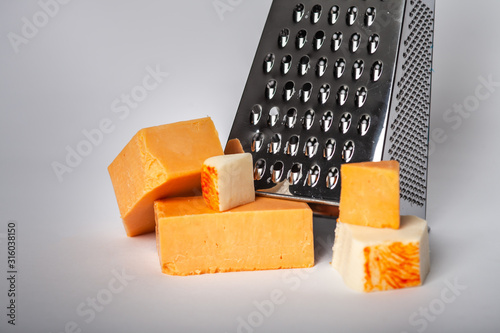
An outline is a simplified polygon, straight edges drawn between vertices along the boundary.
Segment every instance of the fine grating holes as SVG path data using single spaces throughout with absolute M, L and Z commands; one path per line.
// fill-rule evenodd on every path
M 318 150 L 319 144 L 318 139 L 315 137 L 310 137 L 306 142 L 304 146 L 304 153 L 307 157 L 311 158 L 315 156 Z
M 284 48 L 287 44 L 289 40 L 290 34 L 290 30 L 286 28 L 280 31 L 278 39 L 278 44 L 280 48 Z
M 364 69 L 364 61 L 362 60 L 356 60 L 353 65 L 352 74 L 354 80 L 359 80 L 363 73 Z
M 261 118 L 262 112 L 262 106 L 258 104 L 257 104 L 253 106 L 250 113 L 250 123 L 253 125 L 257 125 Z
M 326 70 L 328 66 L 328 59 L 325 57 L 321 57 L 318 61 L 316 68 L 316 73 L 318 77 L 322 77 L 326 71 Z
M 285 75 L 288 73 L 292 65 L 292 57 L 290 54 L 286 54 L 288 55 L 283 56 L 281 63 L 281 68 L 280 66 L 281 72 L 284 76 Z
M 293 96 L 295 92 L 295 84 L 293 81 L 289 81 L 285 83 L 283 90 L 283 97 L 285 101 L 289 101 Z
M 336 148 L 336 143 L 335 139 L 331 138 L 326 141 L 325 146 L 323 152 L 323 157 L 327 160 L 329 160 L 333 158 Z
M 264 60 L 264 64 L 263 65 L 265 73 L 270 73 L 274 65 L 275 59 L 275 55 L 272 53 L 268 53 L 270 54 L 267 54 Z
M 332 111 L 326 111 L 323 115 L 321 120 L 320 121 L 320 126 L 323 132 L 325 132 L 329 131 L 333 123 L 334 118 L 333 113 Z
M 318 30 L 314 36 L 313 43 L 314 50 L 317 51 L 321 48 L 325 40 L 325 32 L 321 30 L 319 32 Z
M 265 93 L 266 98 L 269 100 L 273 98 L 277 90 L 277 81 L 272 79 L 273 80 L 269 80 L 266 86 Z
M 348 140 L 350 141 L 345 142 L 343 147 L 342 154 L 342 160 L 346 163 L 350 162 L 352 159 L 354 155 L 355 145 L 353 141 L 352 140 Z
M 326 179 L 326 187 L 329 189 L 334 189 L 337 185 L 339 181 L 340 177 L 340 173 L 338 169 L 339 168 L 333 167 L 328 170 L 328 171 Z
M 318 183 L 320 178 L 320 174 L 321 170 L 319 166 L 317 165 L 313 165 L 309 170 L 307 174 L 306 184 L 311 187 L 315 187 Z
M 348 8 L 346 18 L 346 22 L 348 26 L 352 26 L 356 20 L 358 15 L 358 8 L 354 6 Z
M 316 24 L 320 19 L 322 12 L 322 6 L 318 4 L 316 5 L 314 5 L 311 11 L 311 23 Z
M 357 129 L 359 134 L 362 136 L 366 135 L 367 134 L 371 124 L 371 118 L 369 115 L 365 114 L 363 115 L 362 115 L 358 123 Z
M 290 129 L 294 127 L 297 119 L 297 110 L 294 108 L 290 108 L 287 112 L 284 119 L 285 126 Z
M 308 130 L 311 129 L 314 123 L 315 115 L 315 111 L 311 109 L 310 109 L 308 110 L 307 110 L 302 120 L 302 122 L 304 129 Z
M 271 154 L 276 154 L 279 152 L 281 145 L 281 135 L 278 133 L 277 133 L 272 136 L 271 141 L 268 146 L 268 152 Z
M 305 6 L 301 3 L 300 3 L 296 5 L 293 11 L 293 18 L 295 23 L 297 23 L 301 21 L 304 15 L 305 11 Z
M 298 163 L 294 163 L 289 171 L 288 178 L 290 184 L 294 185 L 298 184 L 302 176 L 302 164 Z
M 377 34 L 372 34 L 368 39 L 368 52 L 370 55 L 374 54 L 377 50 L 379 46 L 380 40 L 380 36 Z
M 375 82 L 379 80 L 382 74 L 383 67 L 383 63 L 381 61 L 377 61 L 372 65 L 371 72 L 371 80 Z
M 335 52 L 339 50 L 342 44 L 343 37 L 343 33 L 341 32 L 337 32 L 333 33 L 331 41 L 331 50 Z
M 271 127 L 275 126 L 277 123 L 279 119 L 280 115 L 280 111 L 279 107 L 275 106 L 270 109 L 268 117 L 268 125 Z
M 345 59 L 341 58 L 340 58 L 338 59 L 337 59 L 334 65 L 334 75 L 336 79 L 338 79 L 342 77 L 342 76 L 345 71 L 346 66 L 346 62 Z
M 354 53 L 359 49 L 361 42 L 361 35 L 358 33 L 354 33 L 351 37 L 349 42 L 350 42 L 350 50 L 353 54 Z
M 298 152 L 299 149 L 300 139 L 298 135 L 294 135 L 290 137 L 290 138 L 287 142 L 285 148 L 285 153 L 288 155 L 292 156 L 296 156 Z
M 277 183 L 280 181 L 283 175 L 284 171 L 284 166 L 283 162 L 280 161 L 276 161 L 271 167 L 271 178 L 272 182 Z
M 266 169 L 266 162 L 264 159 L 260 159 L 256 161 L 254 168 L 254 178 L 255 180 L 259 180 L 262 179 L 265 173 Z
M 318 100 L 320 104 L 325 104 L 327 101 L 330 95 L 330 85 L 328 84 L 323 84 L 319 89 Z
M 307 31 L 303 29 L 297 33 L 296 40 L 296 46 L 298 49 L 302 49 L 306 43 L 307 41 Z
M 366 87 L 361 87 L 356 91 L 355 98 L 355 105 L 357 108 L 361 108 L 365 103 L 367 99 L 367 96 L 368 92 Z
M 365 13 L 365 25 L 369 27 L 370 26 L 374 23 L 376 16 L 376 9 L 373 7 L 368 7 Z
M 332 6 L 329 12 L 329 16 L 328 21 L 330 25 L 332 25 L 336 23 L 340 15 L 340 7 L 336 5 L 335 5 L 333 6 Z
M 339 122 L 339 130 L 341 134 L 346 134 L 350 128 L 352 120 L 352 117 L 350 113 L 345 112 L 344 115 L 343 113 Z
M 345 85 L 344 85 L 340 87 L 337 93 L 337 104 L 340 106 L 344 105 L 346 103 L 348 96 L 349 92 L 349 88 Z
M 252 152 L 259 152 L 261 149 L 264 143 L 264 134 L 259 132 L 253 135 L 252 142 L 251 148 Z
M 404 48 L 402 68 L 404 72 L 401 78 L 396 84 L 397 90 L 395 91 L 397 102 L 396 109 L 397 115 L 391 126 L 393 131 L 389 139 L 391 145 L 389 150 L 390 158 L 399 161 L 401 178 L 400 187 L 401 198 L 419 207 L 425 206 L 428 133 L 428 128 L 430 113 L 429 96 L 431 75 L 432 51 L 430 42 L 433 34 L 433 20 L 424 21 L 428 16 L 432 16 L 432 11 L 421 1 L 411 1 L 412 9 L 408 15 L 413 19 L 407 26 L 411 31 L 407 39 L 403 42 Z M 416 77 L 417 81 L 410 82 L 415 79 Z
M 300 92 L 300 97 L 301 101 L 305 103 L 306 102 L 310 99 L 312 93 L 313 87 L 312 83 L 308 82 L 306 82 L 302 87 L 301 91 Z
M 301 76 L 305 75 L 308 71 L 310 67 L 310 59 L 307 55 L 300 58 L 298 69 L 299 75 Z

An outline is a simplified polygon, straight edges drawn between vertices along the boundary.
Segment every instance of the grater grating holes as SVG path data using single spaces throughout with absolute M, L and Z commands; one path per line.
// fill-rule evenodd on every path
M 271 167 L 271 181 L 274 183 L 278 183 L 281 179 L 283 175 L 284 171 L 284 165 L 282 161 L 276 161 Z
M 331 138 L 326 141 L 323 153 L 323 157 L 327 160 L 329 160 L 333 158 L 335 152 L 336 146 L 336 140 Z
M 315 187 L 318 183 L 320 178 L 321 170 L 319 166 L 315 164 L 309 170 L 307 175 L 306 184 L 311 187 Z
M 404 64 L 404 77 L 396 75 L 399 86 L 393 97 L 399 109 L 391 115 L 390 127 L 398 113 L 406 113 L 396 119 L 401 126 L 414 126 L 416 131 L 427 131 L 428 117 L 415 116 L 408 109 L 421 113 L 427 112 L 425 107 L 417 102 L 429 95 L 420 85 L 425 84 L 430 77 L 419 71 L 420 66 L 428 67 L 430 63 L 425 57 L 421 58 L 415 51 L 429 46 L 433 35 L 422 35 L 430 21 L 428 17 L 420 14 L 420 1 L 409 5 L 410 0 L 389 4 L 383 0 L 369 0 L 356 3 L 306 0 L 289 6 L 289 12 L 280 16 L 287 4 L 286 0 L 276 0 L 266 26 L 254 65 L 230 137 L 240 139 L 245 151 L 252 150 L 254 161 L 263 160 L 255 168 L 256 189 L 274 195 L 330 201 L 337 204 L 340 190 L 340 167 L 342 163 L 361 161 L 375 152 L 374 140 L 380 137 L 381 124 L 388 115 L 383 108 L 392 106 L 388 100 L 393 96 L 383 90 Z M 391 138 L 392 156 L 405 157 L 414 161 L 405 164 L 404 181 L 409 184 L 404 196 L 411 192 L 424 198 L 426 192 L 418 189 L 418 182 L 425 182 L 426 175 L 418 172 L 419 165 L 427 162 L 418 155 L 427 153 L 426 142 L 418 135 L 412 135 L 412 131 L 402 130 Z M 405 25 L 406 32 L 410 23 L 412 32 L 406 43 L 404 58 L 396 59 L 398 48 L 389 48 L 395 40 L 389 32 Z M 398 20 L 385 21 L 390 10 L 397 13 Z M 271 118 L 271 108 L 279 108 L 279 113 Z M 246 122 L 242 119 L 246 109 Z M 409 19 L 408 10 L 413 10 Z
M 299 163 L 294 163 L 290 169 L 289 172 L 288 177 L 290 184 L 295 185 L 299 182 L 302 176 L 302 165 Z
M 409 1 L 413 7 L 409 14 L 411 20 L 408 25 L 411 32 L 403 43 L 404 47 L 402 68 L 404 73 L 397 84 L 399 91 L 396 96 L 398 103 L 395 109 L 397 116 L 391 126 L 393 133 L 390 138 L 391 146 L 389 153 L 392 159 L 399 160 L 401 178 L 400 191 L 402 199 L 418 206 L 425 206 L 426 186 L 426 177 L 428 134 L 428 128 L 430 108 L 428 103 L 430 86 L 432 56 L 431 52 L 432 28 L 432 11 L 420 0 Z
M 300 3 L 296 5 L 293 12 L 293 18 L 295 23 L 297 23 L 301 21 L 303 16 L 304 16 L 305 10 L 305 6 L 301 3 Z
M 286 27 L 279 30 L 278 37 L 279 47 L 283 49 L 288 46 L 291 35 L 295 33 L 295 48 L 299 51 L 309 43 L 308 38 L 309 34 L 306 27 L 301 27 L 296 30 Z M 366 54 L 370 55 L 374 54 L 378 47 L 380 38 L 377 33 L 371 34 L 366 40 L 362 41 L 361 34 L 355 31 L 349 33 L 349 50 L 353 53 L 358 52 L 361 46 L 366 46 Z M 310 19 L 311 26 L 319 22 L 323 11 L 322 6 L 318 4 L 309 9 L 302 3 L 298 3 L 293 9 L 293 22 L 296 24 L 302 21 L 303 16 Z M 360 80 L 364 70 L 364 62 L 359 59 L 348 65 L 344 58 L 337 58 L 333 68 L 333 77 L 338 80 L 342 77 L 347 67 L 351 67 L 354 81 Z M 341 11 L 339 6 L 335 5 L 330 8 L 328 18 L 330 25 L 335 24 L 341 12 L 345 15 L 347 26 L 358 26 L 356 20 L 361 13 L 358 7 L 352 6 Z M 311 66 L 311 53 L 299 55 L 296 66 L 299 76 L 306 76 Z M 316 78 L 322 78 L 328 72 L 329 60 L 327 56 L 322 56 L 316 61 L 314 71 Z M 311 43 L 313 51 L 320 51 L 327 36 L 324 30 L 319 29 L 314 33 Z M 278 89 L 283 83 L 274 78 L 267 82 L 265 93 L 267 99 L 272 101 Z M 286 54 L 281 57 L 280 75 L 287 76 L 293 66 L 292 54 Z M 375 7 L 369 7 L 363 12 L 364 17 L 358 25 L 368 27 L 374 23 L 376 12 Z M 367 91 L 365 87 L 360 87 L 352 94 L 354 101 L 354 105 L 358 108 L 362 107 L 366 100 Z M 350 86 L 344 84 L 338 87 L 336 99 L 338 106 L 343 106 L 347 101 Z M 298 91 L 298 98 L 304 103 L 308 102 L 313 92 L 311 83 L 307 82 Z M 295 93 L 294 81 L 288 81 L 281 89 L 284 102 L 290 101 Z M 272 74 L 275 58 L 281 56 L 270 53 L 264 58 L 264 74 Z M 376 60 L 372 65 L 370 76 L 373 82 L 377 81 L 382 73 L 382 61 Z M 342 44 L 343 34 L 340 30 L 330 34 L 332 39 L 332 51 L 338 51 Z M 316 93 L 320 104 L 326 104 L 330 94 L 330 87 L 326 90 L 323 84 Z

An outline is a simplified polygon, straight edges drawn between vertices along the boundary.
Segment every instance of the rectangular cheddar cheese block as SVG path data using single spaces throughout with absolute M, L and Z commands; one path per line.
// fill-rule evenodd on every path
M 248 203 L 255 201 L 255 193 L 252 155 L 249 153 L 236 154 L 216 156 L 207 159 L 203 164 L 201 175 L 202 194 L 208 206 L 213 209 L 219 211 L 224 211 Z
M 108 167 L 124 226 L 128 236 L 134 236 L 155 231 L 154 204 L 155 200 L 169 196 L 190 195 L 199 195 L 201 191 L 201 168 L 204 161 L 210 157 L 223 154 L 217 130 L 209 117 L 157 126 L 143 129 L 138 132 Z
M 343 164 L 341 167 L 341 189 L 339 209 L 339 218 L 341 222 L 358 225 L 382 228 L 391 228 L 395 229 L 399 228 L 400 220 L 400 198 L 399 165 L 398 161 L 382 161 L 380 162 L 367 162 Z
M 304 203 L 259 197 L 254 202 L 223 212 L 218 212 L 208 208 L 202 196 L 192 197 L 166 198 L 155 202 L 156 228 L 157 246 L 162 272 L 171 275 L 191 275 L 208 273 L 312 267 L 314 265 L 313 218 L 312 210 Z
M 430 262 L 428 228 L 426 221 L 414 216 L 402 216 L 400 229 L 396 230 L 387 228 L 383 229 L 347 224 L 337 221 L 333 251 L 332 266 L 338 270 L 347 286 L 357 291 L 368 292 L 407 288 L 421 285 L 425 279 L 430 269 Z

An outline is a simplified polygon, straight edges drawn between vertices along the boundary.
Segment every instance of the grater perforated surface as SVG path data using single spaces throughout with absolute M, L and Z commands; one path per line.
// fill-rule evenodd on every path
M 419 96 L 405 96 L 419 90 L 418 83 L 413 78 L 414 72 L 419 72 L 422 81 L 430 80 L 430 72 L 419 70 L 433 58 L 421 53 L 426 44 L 412 44 L 423 37 L 417 31 L 426 29 L 426 23 L 421 21 L 421 1 L 412 1 L 411 5 L 402 0 L 387 1 L 379 0 L 337 0 L 333 1 L 303 0 L 297 3 L 284 0 L 274 0 L 254 60 L 229 138 L 239 140 L 244 150 L 252 153 L 255 166 L 255 187 L 263 194 L 337 206 L 340 196 L 340 166 L 344 163 L 381 160 L 391 148 L 390 158 L 413 156 L 415 152 L 408 153 L 399 137 L 419 129 L 405 129 L 409 116 L 399 111 L 398 118 L 389 112 L 397 99 L 398 111 L 406 110 L 416 102 L 424 115 L 422 128 L 415 141 L 421 140 L 428 126 L 428 99 L 422 102 L 430 93 L 423 90 Z M 397 98 L 393 93 L 398 67 L 404 67 L 405 75 L 400 75 Z M 407 44 L 405 48 L 406 65 L 398 60 L 402 52 L 401 43 L 403 37 Z M 425 146 L 421 159 L 426 169 L 427 143 L 425 138 L 420 145 Z M 424 197 L 425 193 L 411 192 L 413 201 Z M 390 149 L 386 144 L 388 132 L 392 133 L 392 144 Z M 405 184 L 412 192 L 413 179 Z M 414 31 L 413 35 L 404 36 L 404 30 Z M 407 24 L 406 17 L 412 17 L 414 22 Z M 401 161 L 411 165 L 411 157 Z M 415 171 L 409 177 L 416 175 L 424 176 Z
M 400 187 L 402 203 L 410 213 L 417 212 L 425 208 L 427 187 L 428 144 L 430 111 L 430 99 L 431 89 L 434 13 L 430 6 L 421 0 L 410 0 L 408 6 L 403 30 L 405 38 L 401 47 L 401 59 L 397 73 L 397 82 L 393 96 L 394 111 L 390 113 L 389 141 L 386 147 L 386 157 L 400 161 Z

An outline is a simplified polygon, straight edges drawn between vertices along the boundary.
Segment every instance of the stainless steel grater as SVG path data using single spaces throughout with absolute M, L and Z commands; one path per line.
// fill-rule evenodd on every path
M 396 159 L 400 162 L 401 215 L 415 215 L 425 218 L 433 38 L 434 16 L 434 0 L 301 0 L 297 3 L 286 0 L 274 0 L 271 7 L 232 128 L 229 139 L 233 143 L 239 141 L 243 150 L 253 154 L 255 183 L 256 189 L 263 195 L 272 196 L 309 202 L 323 212 L 339 204 L 341 182 L 340 167 L 343 163 Z

